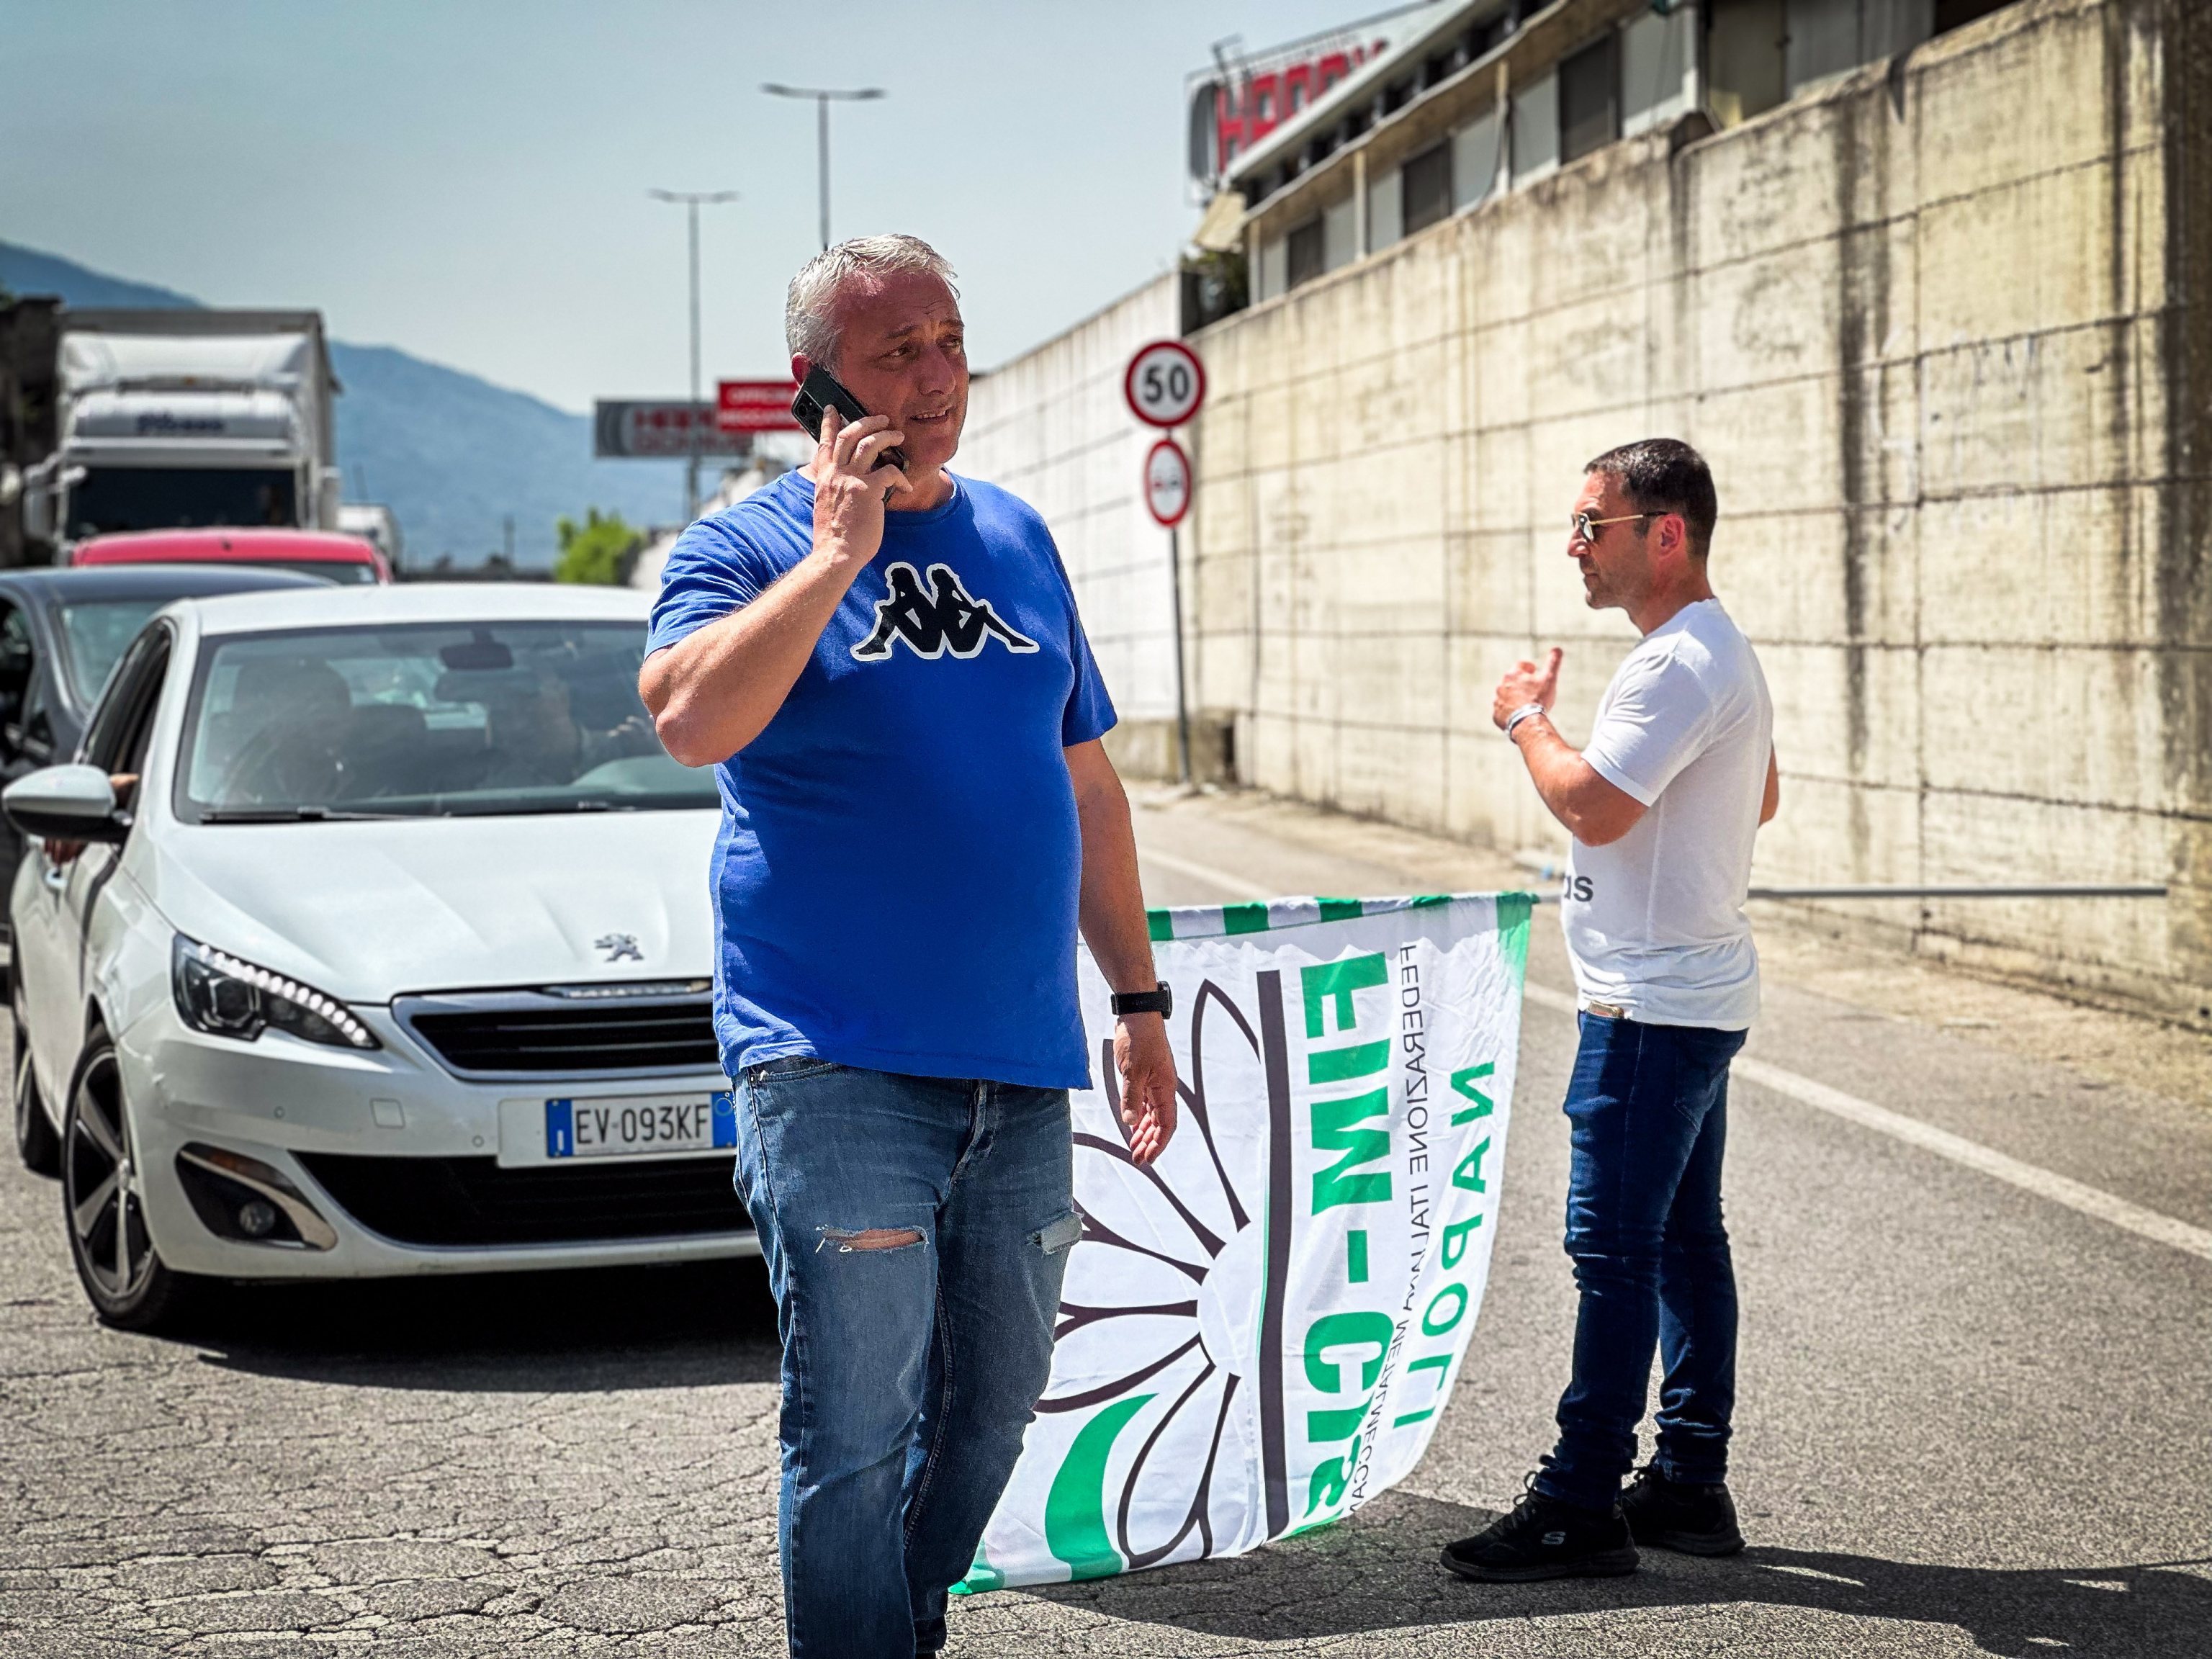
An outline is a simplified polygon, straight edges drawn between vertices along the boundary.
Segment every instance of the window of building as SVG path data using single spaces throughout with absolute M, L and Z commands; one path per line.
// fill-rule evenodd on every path
M 1347 195 L 1323 211 L 1323 264 L 1326 270 L 1334 270 L 1353 261 L 1359 256 L 1357 198 Z
M 1498 110 L 1494 108 L 1453 135 L 1453 201 L 1455 210 L 1469 208 L 1487 198 L 1501 182 L 1503 122 Z
M 1448 216 L 1452 210 L 1451 144 L 1448 141 L 1435 145 L 1410 159 L 1401 169 L 1401 210 L 1405 234 L 1411 234 Z
M 1611 32 L 1561 63 L 1559 73 L 1561 161 L 1569 163 L 1614 141 L 1620 135 L 1617 37 Z
M 1874 54 L 1863 54 L 1860 0 L 1788 0 L 1784 41 L 1786 83 L 1792 96 L 1813 85 L 1845 74 Z
M 1687 72 L 1693 51 L 1692 30 L 1696 14 L 1685 8 L 1667 15 L 1648 13 L 1627 23 L 1620 34 L 1621 136 L 1631 137 L 1670 122 L 1689 109 Z
M 1784 52 L 1787 25 L 1782 0 L 1711 0 L 1707 10 L 1706 100 L 1722 126 L 1734 126 L 1780 104 L 1784 96 Z
M 1559 76 L 1548 73 L 1515 92 L 1511 109 L 1511 162 L 1514 182 L 1518 185 L 1534 180 L 1556 170 L 1559 161 Z
M 1972 3 L 1930 6 L 1923 0 L 1905 4 L 1902 0 L 1785 0 L 1783 41 L 1787 89 L 1790 96 L 1831 81 L 1863 65 L 1913 48 L 1929 37 L 1931 21 L 1939 28 L 1944 17 L 1963 21 Z
M 1934 0 L 1932 29 L 1935 33 L 1944 33 L 1988 15 L 2009 3 L 2009 0 Z
M 1368 248 L 1370 252 L 1379 252 L 1400 240 L 1402 234 L 1401 196 L 1402 169 L 1384 169 L 1370 178 L 1368 196 L 1369 211 Z
M 1324 222 L 1318 216 L 1291 230 L 1287 239 L 1287 285 L 1292 289 L 1322 274 L 1327 265 Z

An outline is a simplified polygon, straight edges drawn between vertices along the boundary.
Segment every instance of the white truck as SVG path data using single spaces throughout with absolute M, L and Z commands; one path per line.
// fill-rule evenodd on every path
M 331 527 L 343 534 L 359 536 L 373 544 L 396 571 L 402 562 L 403 539 L 396 517 L 390 507 L 380 503 L 343 502 L 338 507 L 336 522 Z
M 337 529 L 341 479 L 336 463 L 331 401 L 337 391 L 319 312 L 65 308 L 59 312 L 53 380 L 54 449 L 21 475 L 24 533 L 56 549 L 108 532 L 221 526 Z

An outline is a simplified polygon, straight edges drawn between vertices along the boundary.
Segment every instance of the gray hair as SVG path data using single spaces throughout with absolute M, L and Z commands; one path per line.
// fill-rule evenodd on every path
M 788 286 L 786 310 L 787 349 L 833 371 L 841 342 L 836 312 L 841 289 L 855 278 L 880 278 L 900 274 L 927 274 L 939 279 L 957 297 L 954 270 L 940 254 L 918 238 L 901 234 L 853 239 L 821 252 L 801 267 Z

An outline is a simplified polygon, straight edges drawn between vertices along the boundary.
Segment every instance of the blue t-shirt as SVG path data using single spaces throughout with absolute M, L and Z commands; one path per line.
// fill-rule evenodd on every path
M 718 917 L 716 1030 L 727 1071 L 796 1054 L 895 1073 L 1050 1087 L 1087 1087 L 1089 1071 L 1074 981 L 1081 842 L 1064 748 L 1099 738 L 1115 723 L 1050 532 L 1033 508 L 994 486 L 957 478 L 951 500 L 927 512 L 888 514 L 883 547 L 853 583 L 784 702 L 760 735 L 717 769 L 725 811 L 711 877 Z M 665 647 L 750 602 L 811 550 L 813 487 L 797 471 L 687 528 L 670 556 L 653 617 L 648 651 Z

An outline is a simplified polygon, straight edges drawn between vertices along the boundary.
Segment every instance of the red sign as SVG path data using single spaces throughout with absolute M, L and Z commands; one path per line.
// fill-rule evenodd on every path
M 1187 514 L 1192 497 L 1192 468 L 1188 456 L 1172 438 L 1162 438 L 1154 445 L 1146 458 L 1144 479 L 1147 509 L 1164 527 L 1174 527 Z
M 772 380 L 722 380 L 718 383 L 718 426 L 724 431 L 760 432 L 801 429 L 789 410 L 798 388 L 794 381 L 787 379 Z
M 1250 151 L 1279 125 L 1297 117 L 1355 70 L 1389 47 L 1387 39 L 1369 36 L 1356 26 L 1312 36 L 1272 51 L 1226 62 L 1189 79 L 1191 129 L 1189 167 L 1193 178 L 1212 185 L 1223 178 L 1238 157 Z
M 1125 398 L 1136 417 L 1155 427 L 1173 428 L 1190 419 L 1204 399 L 1206 383 L 1202 366 L 1194 353 L 1179 342 L 1162 340 L 1144 346 L 1132 357 L 1125 374 Z

